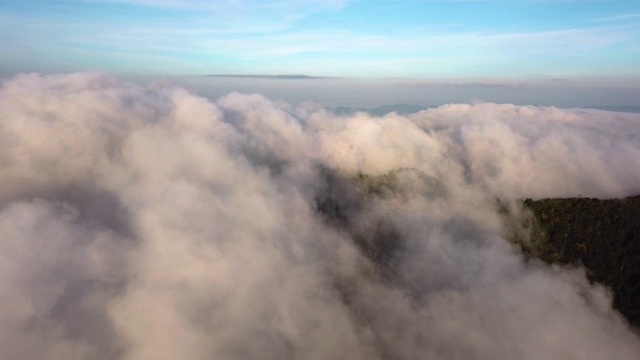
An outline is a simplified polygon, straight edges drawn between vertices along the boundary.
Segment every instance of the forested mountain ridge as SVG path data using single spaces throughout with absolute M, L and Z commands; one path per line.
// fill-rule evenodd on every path
M 635 326 L 640 326 L 640 195 L 621 199 L 612 199 L 604 200 L 589 198 L 557 198 L 536 200 L 526 199 L 523 203 L 524 208 L 532 211 L 535 221 L 533 231 L 544 237 L 528 244 L 522 243 L 524 251 L 550 264 L 571 265 L 583 265 L 587 270 L 587 275 L 590 280 L 603 284 L 611 290 L 614 296 L 613 306 L 619 311 Z

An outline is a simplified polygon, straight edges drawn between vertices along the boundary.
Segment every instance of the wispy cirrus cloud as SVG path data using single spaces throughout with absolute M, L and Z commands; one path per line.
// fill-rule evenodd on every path
M 325 76 L 316 76 L 301 74 L 209 74 L 205 77 L 222 78 L 234 78 L 257 79 L 264 79 L 287 80 L 312 80 L 333 79 L 337 79 L 337 77 Z
M 635 19 L 635 13 L 597 22 L 565 20 L 528 26 L 517 23 L 518 13 L 513 20 L 493 9 L 489 0 L 478 4 L 460 4 L 463 8 L 476 7 L 481 15 L 468 16 L 449 11 L 455 7 L 454 1 L 379 1 L 368 3 L 355 1 L 283 0 L 270 1 L 240 0 L 209 1 L 197 0 L 78 0 L 38 2 L 38 7 L 18 5 L 0 10 L 5 27 L 0 28 L 0 35 L 10 53 L 16 67 L 42 59 L 50 59 L 52 66 L 117 71 L 129 57 L 142 73 L 183 74 L 231 73 L 240 74 L 325 74 L 330 76 L 419 77 L 439 75 L 450 76 L 457 74 L 469 77 L 540 73 L 558 76 L 575 73 L 600 73 L 640 71 L 637 51 L 629 53 L 629 49 L 637 49 L 640 42 L 640 24 L 614 19 Z M 555 10 L 552 1 L 539 6 Z M 516 2 L 518 6 L 534 0 Z
M 347 0 L 329 0 L 325 1 L 313 0 L 281 0 L 267 1 L 245 0 L 225 0 L 219 1 L 197 0 L 72 0 L 71 2 L 90 4 L 117 5 L 125 5 L 138 7 L 175 10 L 189 12 L 205 12 L 201 15 L 225 15 L 229 16 L 248 15 L 256 16 L 258 18 L 264 18 L 270 16 L 277 16 L 283 19 L 298 19 L 303 17 L 321 11 L 332 10 L 338 10 L 346 6 L 351 1 Z M 224 17 L 216 20 L 225 21 Z
M 636 20 L 640 20 L 640 13 L 633 13 L 631 14 L 623 14 L 611 16 L 595 18 L 589 20 L 592 22 L 624 22 Z
M 496 80 L 482 80 L 468 81 L 409 81 L 397 82 L 398 85 L 415 87 L 434 88 L 448 87 L 459 88 L 489 88 L 512 89 L 527 89 L 532 88 L 536 85 L 532 82 L 524 82 Z
M 560 60 L 568 57 L 580 61 L 583 69 L 598 61 L 602 50 L 614 45 L 633 41 L 640 29 L 633 26 L 605 26 L 547 31 L 511 32 L 468 31 L 448 32 L 433 31 L 409 32 L 403 36 L 367 33 L 337 28 L 312 29 L 301 31 L 289 31 L 276 25 L 254 24 L 244 28 L 211 26 L 204 23 L 185 28 L 178 23 L 169 22 L 164 26 L 137 24 L 126 24 L 116 29 L 109 24 L 70 24 L 65 26 L 75 30 L 61 35 L 56 41 L 46 46 L 56 46 L 60 51 L 77 53 L 80 59 L 102 49 L 105 57 L 134 57 L 138 54 L 157 59 L 170 58 L 197 65 L 173 68 L 179 73 L 190 68 L 200 73 L 218 69 L 217 73 L 283 73 L 284 68 L 295 67 L 297 74 L 325 74 L 331 76 L 361 76 L 373 70 L 377 76 L 404 76 L 411 72 L 424 75 L 447 73 L 463 73 L 473 68 L 489 71 L 502 65 L 501 69 L 508 71 L 510 66 L 529 63 L 534 56 L 540 61 L 530 66 L 533 73 L 543 70 L 538 64 L 554 61 L 557 68 L 576 66 L 572 63 Z M 33 22 L 31 32 L 53 34 L 57 32 L 56 25 Z M 101 34 L 96 39 L 95 32 Z
M 525 63 L 535 72 L 544 71 L 543 64 L 554 63 L 556 67 L 592 69 L 604 54 L 602 50 L 615 45 L 638 42 L 640 26 L 629 24 L 617 26 L 600 26 L 533 31 L 515 31 L 444 29 L 417 27 L 398 33 L 368 32 L 340 27 L 324 27 L 304 29 L 292 29 L 287 21 L 275 21 L 276 17 L 265 17 L 257 21 L 242 22 L 229 20 L 211 21 L 211 15 L 201 14 L 190 19 L 191 23 L 186 27 L 183 18 L 170 17 L 160 21 L 147 22 L 135 20 L 124 20 L 116 26 L 109 21 L 101 20 L 91 24 L 72 19 L 64 24 L 19 18 L 9 19 L 6 24 L 15 24 L 0 31 L 9 40 L 16 28 L 21 30 L 19 35 L 32 34 L 31 44 L 38 44 L 24 50 L 32 57 L 40 57 L 39 49 L 46 48 L 64 53 L 73 52 L 78 54 L 77 60 L 94 55 L 101 49 L 103 58 L 146 55 L 152 63 L 161 65 L 167 62 L 161 58 L 172 58 L 191 65 L 178 68 L 173 66 L 164 72 L 190 73 L 195 72 L 238 73 L 287 73 L 285 69 L 294 66 L 296 73 L 309 74 L 321 73 L 333 76 L 362 76 L 372 72 L 379 76 L 405 76 L 410 72 L 420 75 L 467 72 L 473 68 L 488 72 L 498 69 L 520 71 Z M 171 6 L 173 2 L 165 2 L 155 6 Z M 234 14 L 236 19 L 251 15 Z M 561 59 L 572 58 L 571 62 Z

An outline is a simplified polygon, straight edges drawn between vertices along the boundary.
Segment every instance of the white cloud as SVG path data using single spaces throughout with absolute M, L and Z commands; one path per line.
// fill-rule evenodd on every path
M 523 359 L 553 358 L 582 359 L 636 359 L 640 351 L 640 340 L 611 308 L 610 295 L 601 287 L 590 285 L 582 272 L 524 263 L 503 238 L 505 232 L 491 202 L 497 197 L 550 196 L 619 196 L 637 193 L 640 173 L 639 115 L 492 104 L 448 105 L 404 117 L 396 115 L 376 118 L 363 114 L 340 118 L 311 103 L 296 107 L 257 95 L 230 94 L 214 102 L 161 83 L 145 88 L 101 74 L 23 75 L 3 81 L 0 90 L 0 248 L 0 358 L 6 359 L 198 359 L 221 358 L 260 359 L 361 359 L 408 358 Z M 352 229 L 369 242 L 379 235 L 402 243 L 393 254 L 392 277 L 383 274 L 345 230 L 327 223 L 316 211 L 316 199 L 331 190 L 347 203 Z M 406 172 L 401 187 L 410 195 L 360 201 L 347 183 L 330 188 L 324 170 L 378 174 L 401 167 L 419 169 L 434 181 L 426 183 Z M 437 183 L 444 188 L 436 196 L 430 187 Z
M 613 16 L 603 17 L 591 19 L 591 21 L 596 22 L 622 22 L 631 21 L 635 20 L 640 19 L 640 13 L 633 13 L 629 14 L 627 13 L 628 14 L 615 15 Z

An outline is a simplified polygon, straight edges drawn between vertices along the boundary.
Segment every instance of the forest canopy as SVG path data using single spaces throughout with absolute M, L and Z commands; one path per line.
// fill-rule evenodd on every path
M 591 198 L 562 198 L 534 200 L 526 199 L 523 203 L 524 207 L 532 212 L 544 238 L 525 251 L 531 250 L 533 255 L 547 263 L 574 266 L 583 265 L 587 270 L 587 275 L 590 280 L 600 283 L 611 289 L 614 295 L 614 307 L 619 311 L 635 326 L 640 325 L 640 259 L 640 223 L 637 218 L 640 213 L 640 195 L 621 199 L 613 199 L 603 200 Z

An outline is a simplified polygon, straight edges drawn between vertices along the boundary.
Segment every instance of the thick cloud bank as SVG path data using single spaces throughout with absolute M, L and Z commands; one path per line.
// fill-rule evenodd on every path
M 54 76 L 22 75 L 3 81 L 0 90 L 0 354 L 1 360 L 145 359 L 637 359 L 640 355 L 640 339 L 611 308 L 610 294 L 601 287 L 588 284 L 582 271 L 554 268 L 524 260 L 505 239 L 508 233 L 495 208 L 495 199 L 558 196 L 613 197 L 640 193 L 640 116 L 610 112 L 488 104 L 443 106 L 404 117 L 337 116 L 313 104 L 294 107 L 255 95 L 231 94 L 213 102 L 180 89 L 158 85 L 145 88 L 98 73 Z M 357 180 L 395 170 L 392 192 L 365 195 Z

